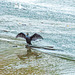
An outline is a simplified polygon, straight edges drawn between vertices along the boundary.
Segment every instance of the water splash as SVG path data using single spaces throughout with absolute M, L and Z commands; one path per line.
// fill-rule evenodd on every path
M 22 3 L 30 3 L 35 1 L 37 0 L 7 0 L 5 1 L 11 2 Z

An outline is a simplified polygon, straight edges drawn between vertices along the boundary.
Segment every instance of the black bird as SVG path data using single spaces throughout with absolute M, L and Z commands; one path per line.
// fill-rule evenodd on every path
M 25 41 L 30 45 L 31 45 L 31 41 L 34 41 L 38 39 L 42 39 L 44 38 L 40 35 L 36 33 L 29 37 L 29 36 L 28 32 L 26 36 L 24 33 L 19 33 L 16 37 L 16 38 L 21 37 L 27 40 Z

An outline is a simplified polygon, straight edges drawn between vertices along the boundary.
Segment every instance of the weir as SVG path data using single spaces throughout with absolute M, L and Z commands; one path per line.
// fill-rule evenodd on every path
M 45 47 L 41 46 L 31 45 L 27 45 L 24 47 L 29 48 L 36 48 L 48 50 L 61 50 L 59 49 L 54 49 L 53 46 L 43 46 Z

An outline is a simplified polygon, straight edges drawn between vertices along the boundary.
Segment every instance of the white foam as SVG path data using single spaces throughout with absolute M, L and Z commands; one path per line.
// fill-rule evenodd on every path
M 22 3 L 30 3 L 36 1 L 34 0 L 8 0 L 6 1 L 11 2 Z
M 23 64 L 19 64 L 18 66 L 14 66 L 14 68 L 18 69 L 23 68 L 27 68 L 29 66 L 26 64 L 21 65 Z
M 19 3 L 18 5 L 17 2 L 14 6 L 14 8 L 19 8 L 20 9 L 25 8 Z
M 16 40 L 11 40 L 4 38 L 0 38 L 0 40 L 7 41 L 14 41 Z
M 56 50 L 52 51 L 54 50 L 50 50 L 40 49 L 38 50 L 37 48 L 36 50 L 49 54 L 59 57 L 61 57 L 72 60 L 75 60 L 75 54 L 70 54 L 72 53 L 62 51 L 58 49 L 59 50 L 54 51 Z
M 75 14 L 75 10 L 74 11 L 75 7 L 66 6 L 66 5 L 63 6 L 63 5 L 60 5 L 60 4 L 50 4 L 51 3 L 47 4 L 47 3 L 38 3 L 36 5 L 43 6 L 43 7 L 48 7 L 46 8 L 47 10 L 54 11 L 54 12 L 66 13 L 66 14 Z M 47 8 L 48 8 L 48 9 Z

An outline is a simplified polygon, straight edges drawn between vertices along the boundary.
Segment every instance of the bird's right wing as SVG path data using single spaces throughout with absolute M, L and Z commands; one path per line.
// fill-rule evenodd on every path
M 24 33 L 20 33 L 18 34 L 17 34 L 16 38 L 20 37 L 26 39 L 26 35 Z

